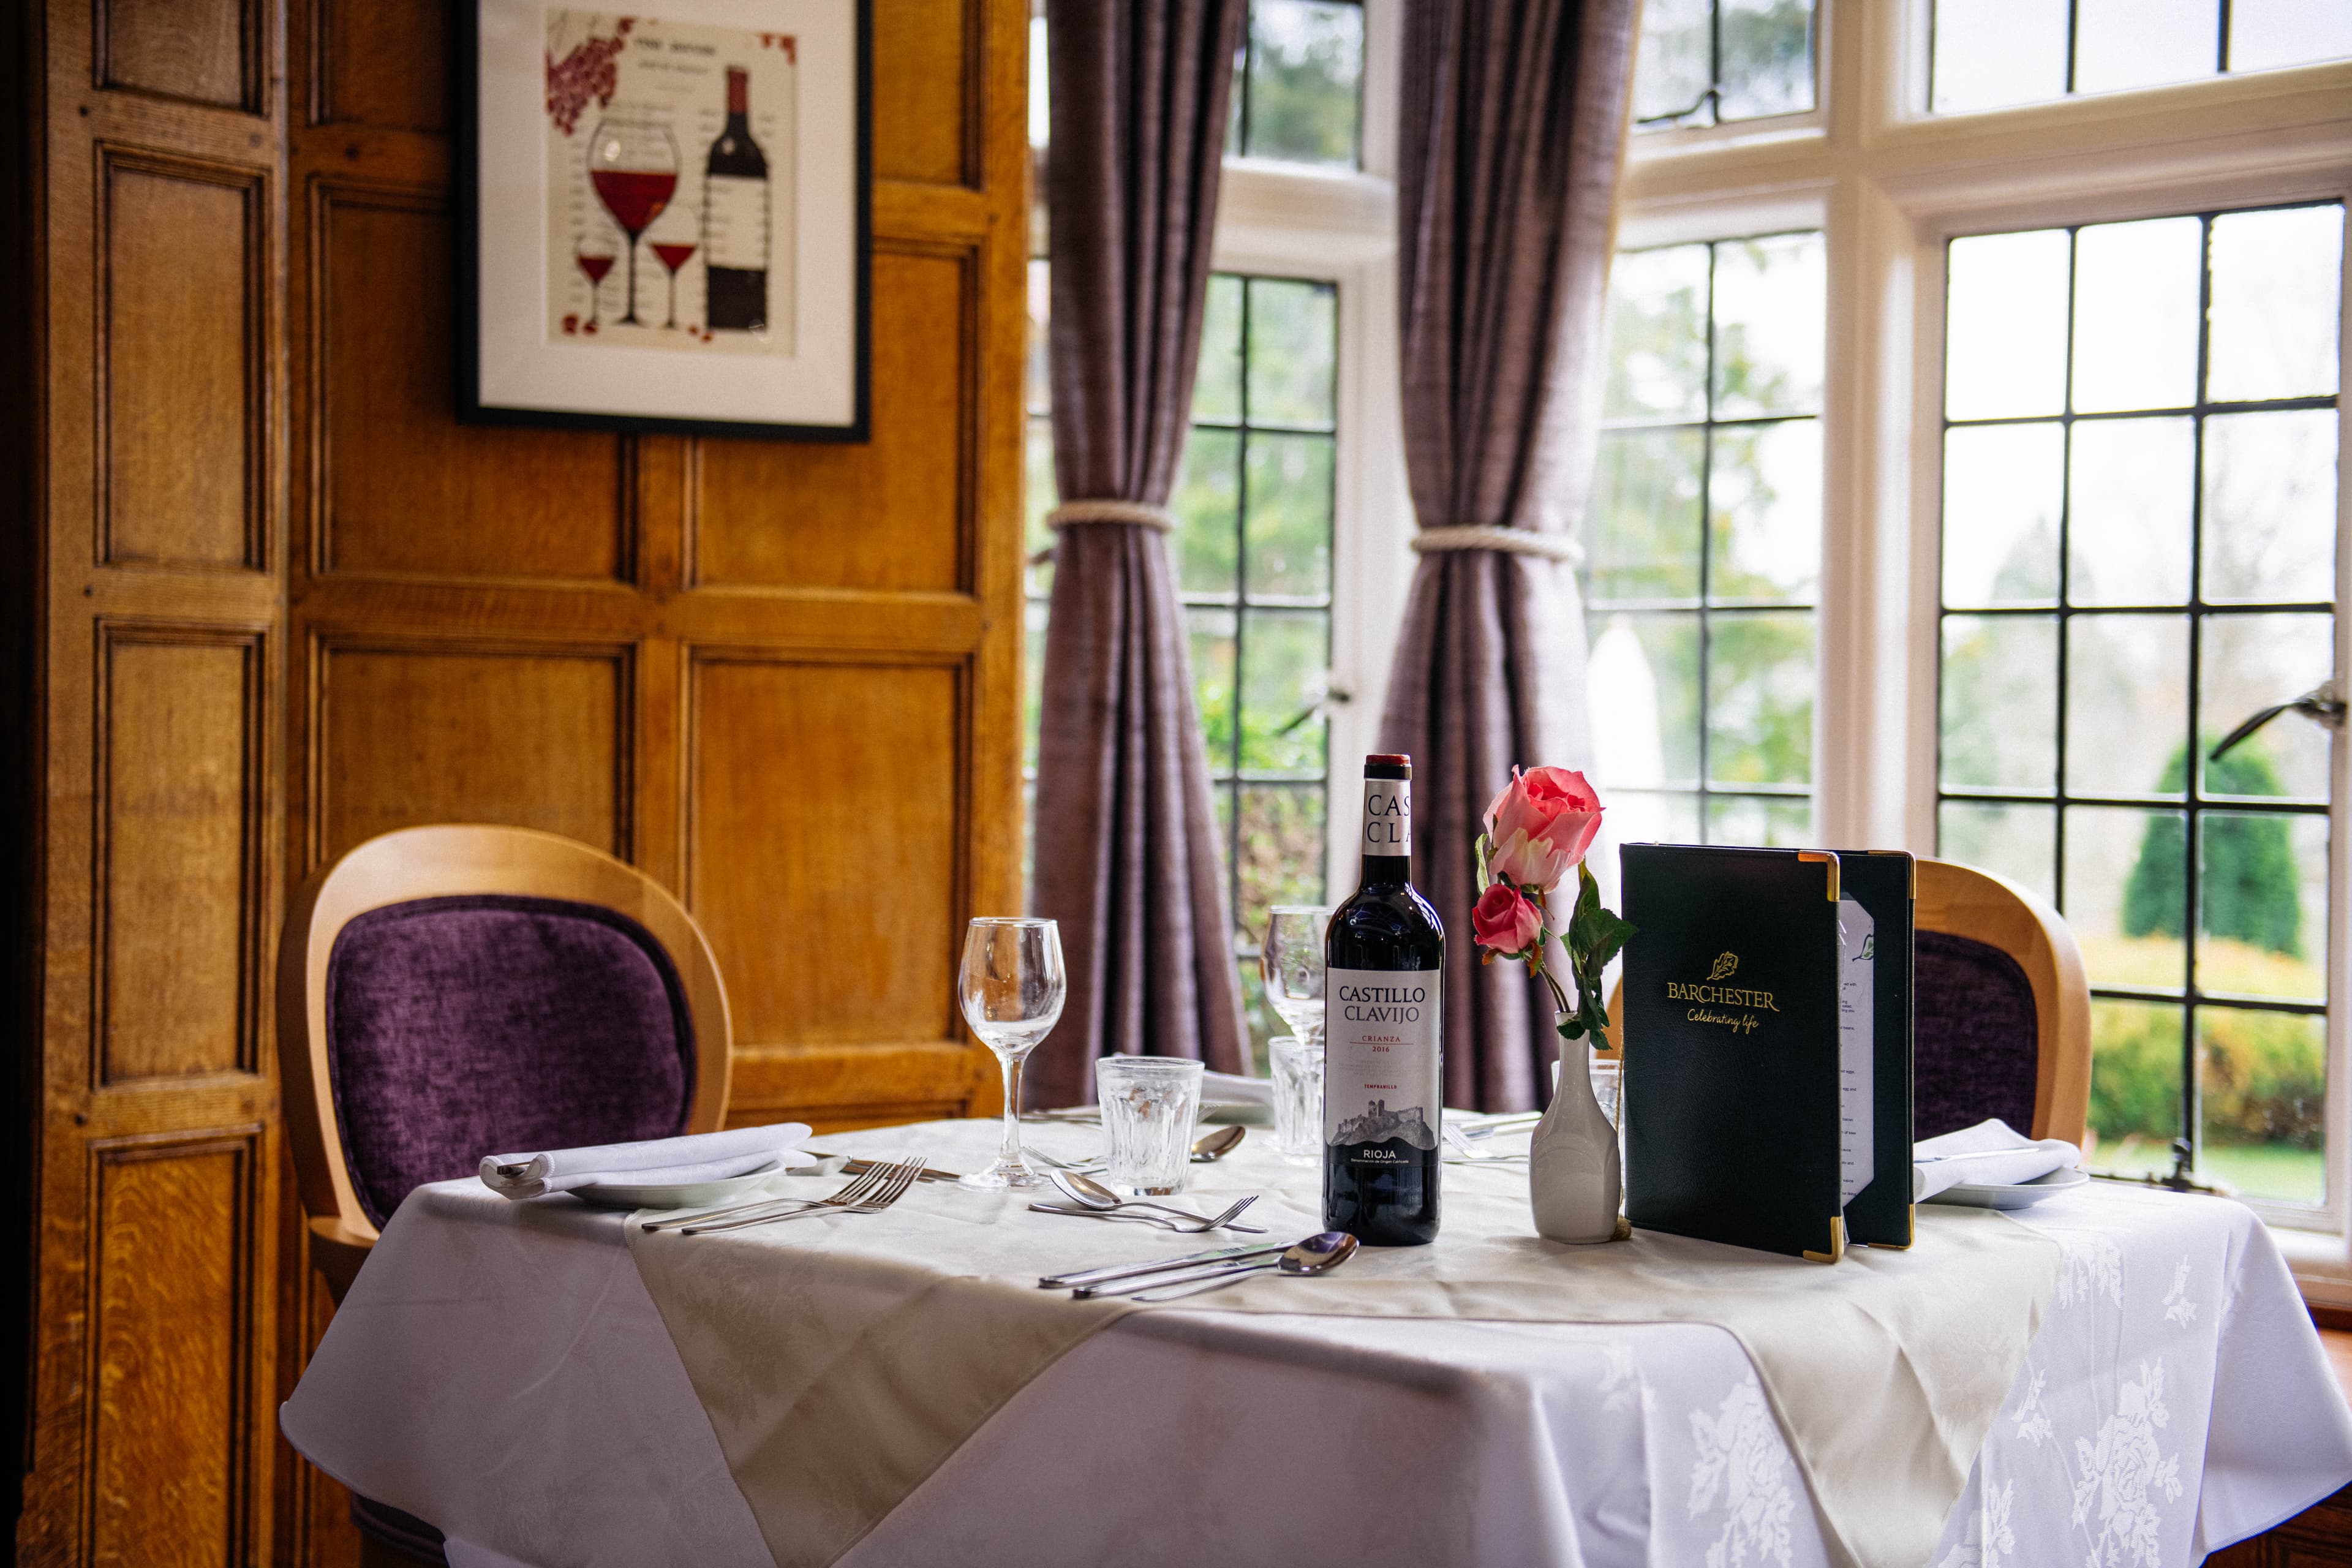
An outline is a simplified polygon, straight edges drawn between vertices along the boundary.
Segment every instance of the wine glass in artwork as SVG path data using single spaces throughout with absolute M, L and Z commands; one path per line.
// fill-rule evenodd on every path
M 664 330 L 676 330 L 679 274 L 698 249 L 698 238 L 691 222 L 664 221 L 648 237 L 649 247 L 668 275 L 668 311 Z M 672 209 L 671 217 L 676 218 L 684 214 L 685 209 Z
M 636 310 L 636 256 L 638 239 L 667 206 L 677 188 L 679 163 L 676 143 L 667 128 L 650 119 L 617 113 L 600 122 L 592 137 L 587 157 L 591 182 L 601 202 L 628 239 L 627 310 L 618 324 L 643 325 Z
M 591 295 L 591 310 L 585 330 L 592 334 L 597 331 L 601 315 L 601 289 L 603 282 L 617 259 L 608 237 L 601 236 L 581 244 L 575 250 L 575 265 L 587 279 Z

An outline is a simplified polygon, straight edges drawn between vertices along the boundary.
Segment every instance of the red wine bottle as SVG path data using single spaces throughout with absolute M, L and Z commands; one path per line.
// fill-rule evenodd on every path
M 1327 1046 L 1324 1094 L 1324 1224 L 1370 1245 L 1412 1246 L 1433 1241 L 1439 1226 L 1444 931 L 1435 911 L 1411 882 L 1411 762 L 1402 754 L 1371 754 L 1365 759 L 1361 883 L 1335 911 L 1328 924 L 1326 959 Z
M 739 68 L 727 68 L 728 120 L 708 154 L 703 202 L 703 235 L 706 288 L 706 326 L 711 330 L 762 331 L 767 328 L 771 197 L 768 163 L 749 125 L 747 70 Z

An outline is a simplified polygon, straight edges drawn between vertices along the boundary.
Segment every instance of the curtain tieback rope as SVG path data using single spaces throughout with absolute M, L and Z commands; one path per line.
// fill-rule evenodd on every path
M 1164 533 L 1175 528 L 1176 520 L 1167 509 L 1145 503 L 1112 499 L 1070 500 L 1055 508 L 1044 519 L 1047 527 L 1056 531 L 1074 525 L 1104 522 L 1140 525 Z
M 1479 525 L 1431 527 L 1421 530 L 1411 542 L 1411 548 L 1418 554 L 1459 551 L 1485 551 L 1536 556 L 1570 563 L 1581 563 L 1585 553 L 1580 544 L 1564 535 L 1509 527 Z

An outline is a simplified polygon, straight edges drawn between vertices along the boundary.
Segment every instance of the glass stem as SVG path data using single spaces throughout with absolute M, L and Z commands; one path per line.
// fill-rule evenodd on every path
M 1003 1145 L 1000 1155 L 1000 1164 L 1018 1167 L 1023 1163 L 1020 1122 L 1020 1084 L 1023 1061 L 1022 1057 L 1009 1056 L 1002 1058 L 1004 1089 L 1004 1115 Z

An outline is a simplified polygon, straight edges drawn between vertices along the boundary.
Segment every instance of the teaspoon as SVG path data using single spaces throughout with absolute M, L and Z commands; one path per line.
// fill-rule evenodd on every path
M 1054 1184 L 1082 1207 L 1101 1212 L 1108 1212 L 1124 1208 L 1151 1209 L 1177 1215 L 1187 1220 L 1197 1220 L 1203 1216 L 1191 1211 L 1146 1201 L 1124 1199 L 1087 1174 L 1073 1170 L 1055 1169 L 1046 1173 Z
M 1257 1272 L 1278 1271 L 1286 1275 L 1309 1276 L 1329 1271 L 1347 1262 L 1359 1249 L 1358 1238 L 1346 1233 L 1324 1232 L 1307 1237 L 1283 1252 L 1278 1258 L 1244 1266 L 1204 1269 L 1196 1273 L 1149 1279 L 1133 1283 L 1075 1288 L 1075 1298 L 1126 1294 L 1139 1301 L 1164 1301 L 1213 1290 Z
M 1213 1163 L 1237 1148 L 1246 1137 L 1246 1129 L 1240 1125 L 1227 1125 L 1210 1131 L 1195 1142 L 1192 1147 L 1190 1158 L 1192 1163 Z

